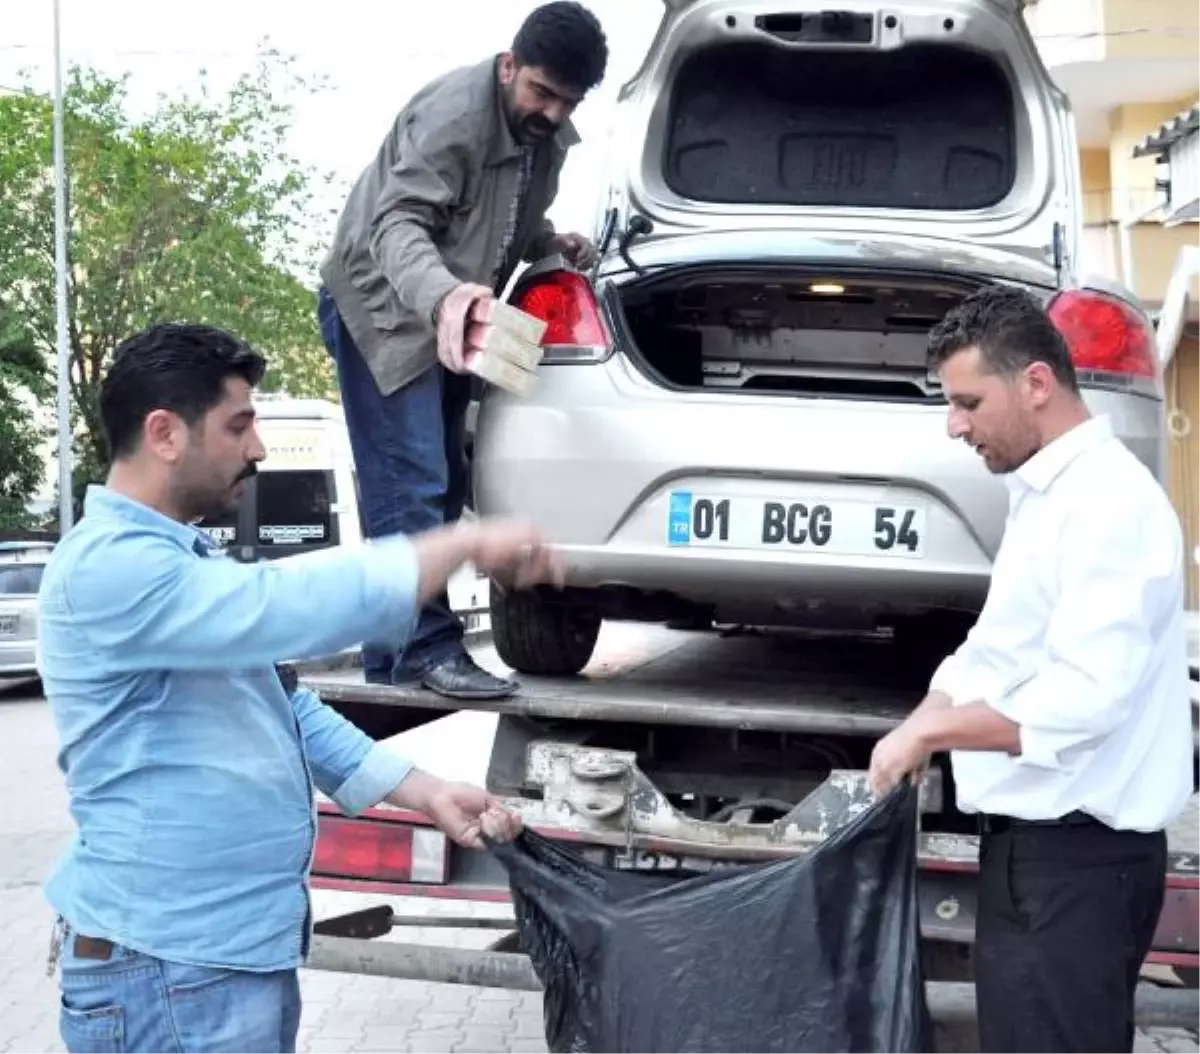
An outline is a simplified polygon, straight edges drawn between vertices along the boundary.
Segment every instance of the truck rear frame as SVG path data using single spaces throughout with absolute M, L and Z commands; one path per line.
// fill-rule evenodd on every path
M 847 733 L 876 738 L 902 720 L 907 690 L 880 691 L 795 678 L 794 662 L 761 677 L 741 697 L 730 695 L 729 684 L 749 676 L 743 666 L 720 659 L 722 647 L 709 636 L 703 646 L 718 657 L 714 669 L 687 672 L 696 662 L 686 646 L 663 658 L 660 644 L 609 655 L 594 679 L 531 680 L 524 691 L 507 700 L 465 703 L 424 692 L 362 684 L 361 675 L 311 677 L 308 685 L 337 710 L 390 715 L 396 728 L 414 727 L 450 711 L 481 710 L 530 724 L 531 736 L 507 765 L 505 802 L 532 828 L 612 867 L 703 869 L 804 854 L 869 806 L 871 798 L 862 769 L 834 768 L 786 812 L 769 822 L 749 822 L 753 809 L 728 809 L 722 823 L 691 816 L 645 772 L 636 752 L 581 743 L 570 734 L 537 736 L 538 727 L 566 730 L 588 723 L 655 728 L 703 727 L 736 735 L 767 731 L 793 736 Z M 511 902 L 506 873 L 489 853 L 457 848 L 422 815 L 382 806 L 352 819 L 322 802 L 313 872 L 313 888 L 495 907 L 499 911 Z M 510 917 L 483 918 L 466 910 L 450 916 L 404 915 L 384 905 L 317 922 L 310 966 L 415 979 L 532 990 L 540 987 L 526 957 L 520 954 Z M 920 916 L 933 1010 L 963 1015 L 963 986 L 970 983 L 977 894 L 978 838 L 974 833 L 922 830 L 918 847 Z M 1200 955 L 1200 869 L 1196 853 L 1189 848 L 1170 851 L 1165 901 L 1148 963 L 1160 979 L 1173 976 L 1188 987 L 1149 992 L 1138 1011 L 1145 1024 L 1196 1025 L 1195 987 Z M 397 928 L 416 925 L 495 930 L 498 938 L 480 951 L 378 940 Z M 936 767 L 922 782 L 921 809 L 926 820 L 942 813 L 947 790 Z M 655 633 L 640 627 L 634 641 Z

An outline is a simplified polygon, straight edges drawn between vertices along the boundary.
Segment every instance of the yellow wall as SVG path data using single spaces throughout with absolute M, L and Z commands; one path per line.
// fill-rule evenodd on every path
M 1106 57 L 1117 59 L 1198 60 L 1197 40 L 1200 24 L 1196 0 L 1105 0 L 1103 15 L 1106 51 Z
M 1188 224 L 1167 228 L 1158 223 L 1141 223 L 1128 232 L 1131 261 L 1126 264 L 1127 273 L 1116 276 L 1131 287 L 1134 293 L 1143 299 L 1157 303 L 1162 300 L 1181 247 L 1197 243 L 1197 231 L 1194 225 Z M 1132 276 L 1127 272 L 1131 266 Z
M 1111 195 L 1110 157 L 1107 149 L 1085 149 L 1080 152 L 1081 178 L 1084 199 L 1082 220 L 1085 226 L 1106 223 L 1112 216 Z
M 1107 148 L 1082 149 L 1080 156 L 1084 227 L 1088 229 L 1089 265 L 1106 272 L 1112 278 L 1130 286 L 1139 297 L 1155 303 L 1161 302 L 1180 247 L 1197 243 L 1194 224 L 1165 229 L 1157 220 L 1133 224 L 1126 233 L 1120 229 L 1120 222 L 1142 215 L 1157 202 L 1155 158 L 1132 158 L 1133 149 L 1166 122 L 1195 103 L 1195 96 L 1153 104 L 1127 105 L 1114 110 L 1110 116 L 1111 139 Z
M 1200 540 L 1200 498 L 1197 493 L 1200 486 L 1200 353 L 1196 337 L 1188 336 L 1182 340 L 1165 377 L 1168 411 L 1178 411 L 1174 418 L 1191 426 L 1186 435 L 1169 438 L 1168 492 L 1181 520 L 1185 539 L 1186 564 L 1188 569 L 1187 590 L 1187 608 L 1194 610 L 1200 607 L 1200 571 L 1191 556 Z
M 1143 212 L 1155 203 L 1155 157 L 1133 158 L 1133 150 L 1149 135 L 1157 131 L 1159 127 L 1196 102 L 1195 94 L 1158 103 L 1130 104 L 1113 109 L 1109 119 L 1110 137 L 1108 149 L 1111 196 L 1111 217 L 1124 219 Z

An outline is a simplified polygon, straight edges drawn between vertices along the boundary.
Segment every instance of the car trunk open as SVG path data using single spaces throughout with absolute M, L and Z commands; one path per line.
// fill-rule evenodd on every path
M 918 43 L 895 50 L 793 50 L 769 43 L 740 41 L 704 47 L 684 58 L 673 82 L 662 160 L 664 181 L 673 194 L 695 202 L 765 206 L 832 207 L 960 211 L 988 208 L 1003 200 L 1013 187 L 1016 173 L 1016 118 L 1009 79 L 990 56 L 948 44 Z
M 785 392 L 802 395 L 924 402 L 940 400 L 940 387 L 927 366 L 928 333 L 946 311 L 974 288 L 976 283 L 936 276 L 874 274 L 765 266 L 759 267 L 695 266 L 609 288 L 609 305 L 622 337 L 617 343 L 657 382 L 668 388 L 736 392 Z

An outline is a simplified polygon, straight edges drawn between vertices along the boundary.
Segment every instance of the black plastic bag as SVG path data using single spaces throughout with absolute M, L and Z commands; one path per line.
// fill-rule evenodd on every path
M 932 1033 L 920 965 L 916 870 L 917 790 L 907 781 L 810 853 L 769 863 L 719 868 L 708 872 L 663 872 L 616 870 L 595 865 L 559 844 L 527 831 L 513 843 L 490 847 L 508 869 L 520 941 L 545 989 L 545 1034 L 550 1051 L 726 1051 L 915 1052 L 932 1050 Z

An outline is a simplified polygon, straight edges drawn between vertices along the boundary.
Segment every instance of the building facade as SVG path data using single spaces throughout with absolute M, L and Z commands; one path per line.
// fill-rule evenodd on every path
M 1200 539 L 1200 506 L 1196 495 L 1200 465 L 1200 365 L 1197 340 L 1197 188 L 1196 147 L 1200 92 L 1200 14 L 1196 0 L 1026 0 L 1026 19 L 1051 74 L 1070 99 L 1075 112 L 1084 200 L 1080 269 L 1113 278 L 1128 286 L 1158 319 L 1160 355 L 1168 404 L 1168 488 L 1185 530 L 1189 554 L 1188 605 L 1194 611 L 1200 604 L 1196 554 Z

